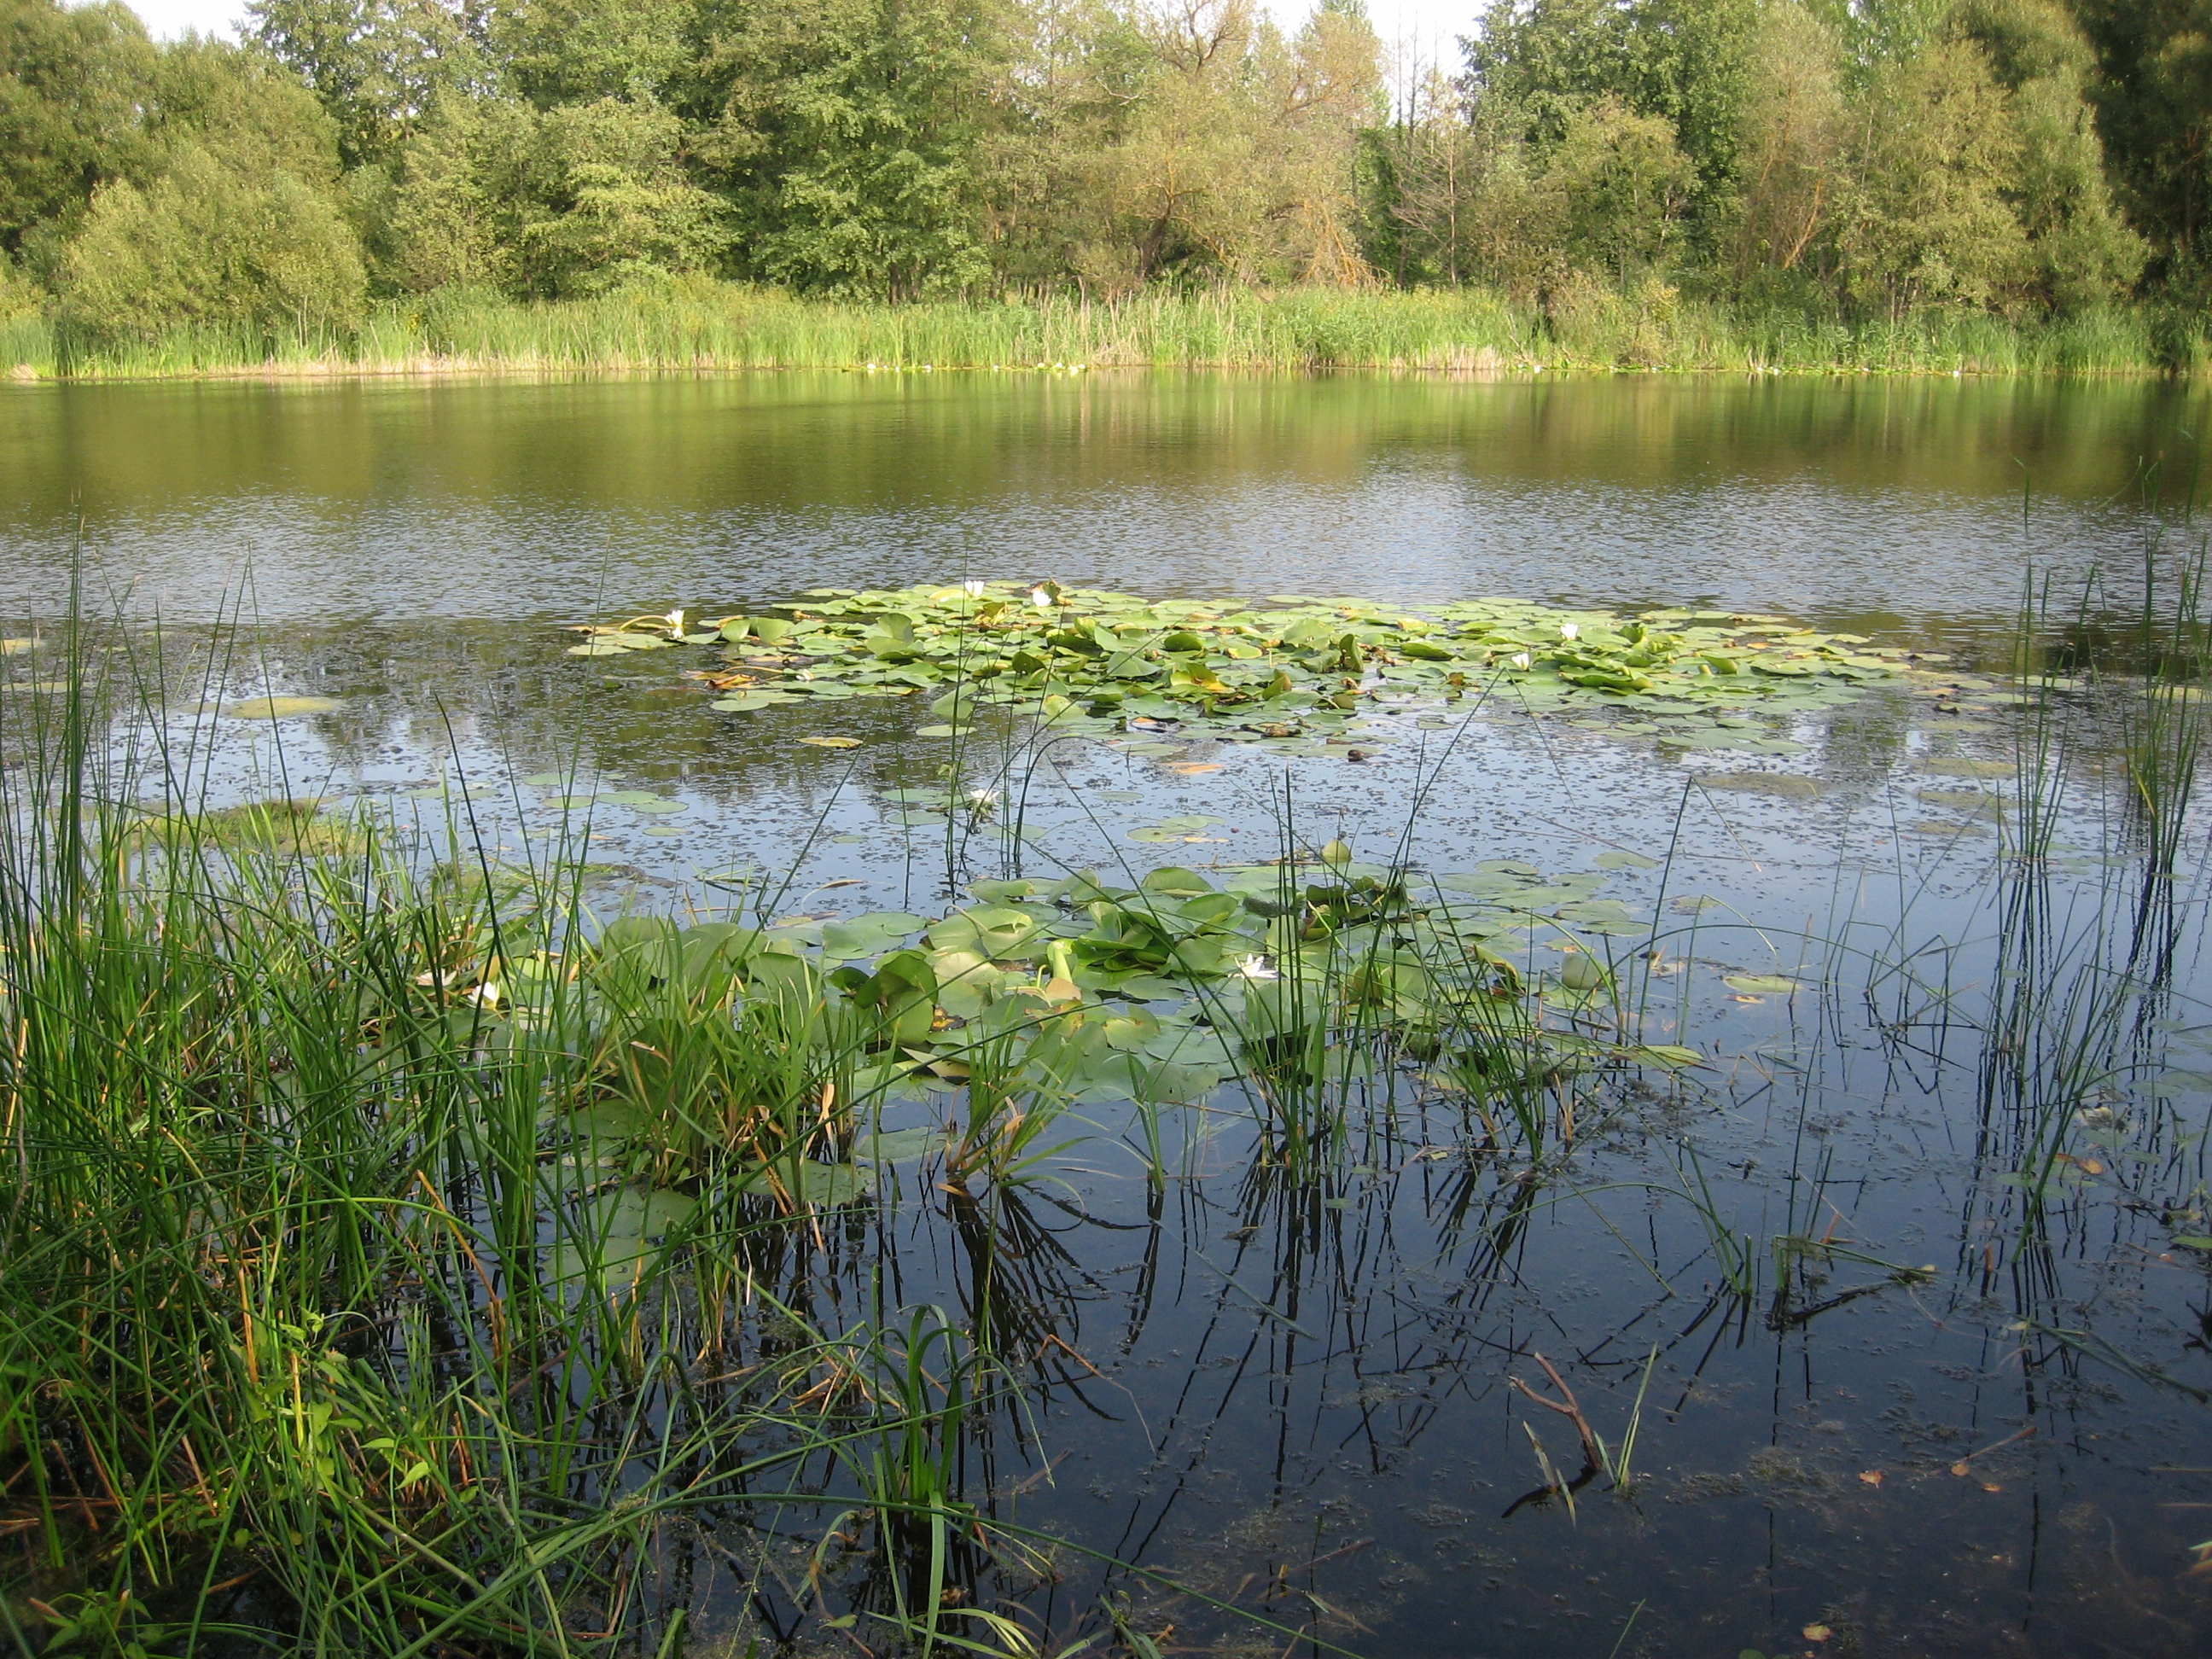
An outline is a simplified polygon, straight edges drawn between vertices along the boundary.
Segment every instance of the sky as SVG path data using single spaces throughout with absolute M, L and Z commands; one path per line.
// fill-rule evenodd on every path
M 1401 50 L 1411 46 L 1423 62 L 1457 59 L 1454 37 L 1470 29 L 1482 0 L 1369 0 L 1370 14 L 1385 45 Z M 189 30 L 235 35 L 234 19 L 244 12 L 244 0 L 130 0 L 156 39 L 175 39 Z M 1266 0 L 1271 9 L 1287 22 L 1300 20 L 1310 9 L 1309 0 Z

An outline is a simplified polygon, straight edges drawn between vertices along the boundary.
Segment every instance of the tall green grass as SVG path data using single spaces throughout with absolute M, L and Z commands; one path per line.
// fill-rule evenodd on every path
M 374 817 L 330 817 L 304 802 L 213 808 L 197 791 L 205 755 L 164 746 L 155 701 L 168 665 L 88 649 L 73 627 L 55 635 L 32 688 L 0 694 L 0 1525 L 24 1552 L 0 1569 L 0 1640 L 100 1651 L 362 1653 L 684 1651 L 686 1595 L 659 1593 L 672 1525 L 713 1528 L 743 1576 L 748 1554 L 813 1550 L 817 1585 L 786 1619 L 864 1618 L 896 1646 L 1028 1654 L 1028 1635 L 991 1608 L 1051 1576 L 1039 1540 L 992 1498 L 987 1446 L 1021 1441 L 1020 1401 L 1056 1332 L 1024 1280 L 1020 1187 L 1071 1104 L 1060 1067 L 1118 1066 L 1114 1010 L 1056 985 L 1009 993 L 945 1036 L 939 983 L 906 952 L 836 975 L 737 920 L 594 915 L 580 857 L 536 868 L 497 863 L 459 815 L 425 845 Z M 1252 1060 L 1263 1165 L 1324 1181 L 1370 1068 L 1342 1059 L 1408 1041 L 1408 1011 L 1431 1049 L 1534 1037 L 1488 1032 L 1491 966 L 1440 988 L 1378 936 L 1405 900 L 1328 850 L 1285 869 L 1278 944 L 1294 965 L 1269 994 L 1213 1005 Z M 919 1041 L 937 1043 L 937 1075 L 961 1077 L 959 1121 L 933 1143 L 973 1300 L 957 1313 L 867 1298 L 822 1323 L 807 1312 L 842 1254 L 821 1215 L 878 1191 L 880 1100 Z M 1086 916 L 1121 952 L 1159 951 L 1239 907 L 1224 894 L 1198 919 L 1168 889 L 1096 887 Z
M 1153 291 L 1097 302 L 1074 295 L 901 305 L 809 301 L 775 290 L 700 282 L 560 302 L 519 303 L 492 294 L 454 290 L 380 306 L 349 334 L 182 326 L 153 340 L 100 344 L 74 339 L 38 316 L 0 323 L 0 369 L 76 378 L 483 371 L 551 373 L 801 368 L 968 369 L 1077 368 L 1354 368 L 1476 374 L 1615 369 L 1779 373 L 2131 374 L 2193 369 L 2205 356 L 2197 324 L 2143 309 L 2112 309 L 2066 318 L 2009 319 L 1977 312 L 1927 312 L 1894 321 L 1861 322 L 1686 298 L 1661 285 L 1623 294 L 1588 286 L 1542 310 L 1487 290 L 1358 291 L 1328 289 Z

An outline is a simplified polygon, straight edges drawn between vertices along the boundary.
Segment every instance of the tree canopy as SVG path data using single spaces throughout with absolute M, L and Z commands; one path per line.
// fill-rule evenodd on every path
M 2212 276 L 2205 173 L 2212 143 L 2212 0 L 1491 0 L 1450 63 L 1389 64 L 1358 0 L 1328 0 L 1291 30 L 1246 0 L 249 0 L 249 40 L 156 45 L 120 4 L 0 0 L 0 279 L 87 329 L 127 331 L 198 319 L 345 327 L 370 301 L 458 287 L 548 299 L 699 276 L 735 279 L 828 296 L 898 299 L 1069 289 L 1109 295 L 1149 283 L 1484 284 L 1553 308 L 1601 293 L 1692 294 L 1850 316 L 1900 315 L 1932 307 L 2064 312 L 2160 292 L 2193 301 Z

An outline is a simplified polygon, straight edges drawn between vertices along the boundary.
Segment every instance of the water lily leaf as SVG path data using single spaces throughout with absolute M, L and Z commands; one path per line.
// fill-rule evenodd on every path
M 1644 869 L 1657 867 L 1660 861 L 1631 851 L 1613 850 L 1599 854 L 1593 861 L 1600 868 L 1608 870 Z
M 1760 772 L 1742 773 L 1705 773 L 1698 775 L 1697 781 L 1703 788 L 1738 793 L 1761 793 L 1800 799 L 1812 799 L 1821 793 L 1821 786 L 1816 779 L 1790 774 Z
M 965 735 L 973 731 L 972 726 L 942 724 L 935 724 L 916 727 L 916 735 L 924 737 L 944 738 Z
M 839 750 L 861 747 L 860 740 L 845 737 L 802 737 L 797 740 L 802 744 L 823 748 Z
M 1644 1045 L 1632 1051 L 1635 1058 L 1673 1068 L 1702 1066 L 1708 1058 L 1699 1050 L 1684 1045 Z
M 289 719 L 331 712 L 343 706 L 337 700 L 325 697 L 300 696 L 268 696 L 249 699 L 228 705 L 222 711 L 227 715 L 237 718 Z
M 1753 994 L 1786 994 L 1800 989 L 1799 982 L 1790 977 L 1772 975 L 1741 974 L 1723 975 L 1723 983 L 1732 989 Z
M 1026 947 L 1038 934 L 1039 921 L 1027 911 L 1007 906 L 982 905 L 956 912 L 927 929 L 932 947 L 943 951 L 975 951 L 991 959 L 1006 957 Z
M 945 1138 L 942 1131 L 931 1128 L 912 1128 L 862 1135 L 856 1140 L 851 1156 L 856 1164 L 889 1164 L 922 1158 L 944 1146 Z
M 681 1193 L 662 1189 L 648 1191 L 625 1188 L 614 1193 L 599 1194 L 584 1202 L 579 1220 L 587 1233 L 609 1239 L 661 1237 L 681 1228 L 697 1212 L 698 1200 Z
M 750 1165 L 735 1183 L 738 1191 L 757 1196 L 773 1196 L 811 1206 L 834 1207 L 853 1203 L 874 1190 L 871 1173 L 851 1164 L 802 1161 Z
M 575 1113 L 568 1120 L 568 1127 L 580 1136 L 592 1139 L 624 1139 L 645 1134 L 653 1121 L 642 1107 L 627 1102 L 608 1102 Z
M 1960 757 L 1926 757 L 1917 762 L 1917 769 L 1935 775 L 1994 779 L 2009 778 L 2017 775 L 2018 767 L 2013 762 Z
M 823 944 L 825 955 L 854 957 L 881 954 L 926 926 L 926 918 L 903 913 L 873 913 L 823 924 Z
M 681 800 L 662 798 L 650 798 L 644 800 L 621 802 L 633 811 L 647 814 L 662 814 L 681 812 L 689 810 L 688 804 Z

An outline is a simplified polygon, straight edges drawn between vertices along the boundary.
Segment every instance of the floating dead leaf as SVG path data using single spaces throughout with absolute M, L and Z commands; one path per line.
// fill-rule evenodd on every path
M 2004 1489 L 2001 1484 L 1994 1483 L 1984 1483 L 1982 1490 L 1989 1493 L 2001 1493 Z
M 1817 1623 L 1805 1626 L 1801 1632 L 1805 1640 L 1815 1643 L 1824 1643 L 1831 1639 L 1832 1633 L 1831 1627 Z
M 1217 763 L 1170 763 L 1164 769 L 1172 773 L 1187 775 L 1218 772 L 1224 769 L 1223 764 Z
M 1970 1464 L 1964 1461 L 1954 1462 L 1950 1468 L 1950 1473 L 1956 1477 L 1966 1477 L 1972 1474 Z
M 800 738 L 797 741 L 805 744 L 829 749 L 840 750 L 860 747 L 860 740 L 846 737 L 809 736 Z
M 1858 1477 L 1861 1481 L 1870 1486 L 1879 1486 L 1883 1483 L 1884 1473 L 1879 1470 L 1863 1471 Z

